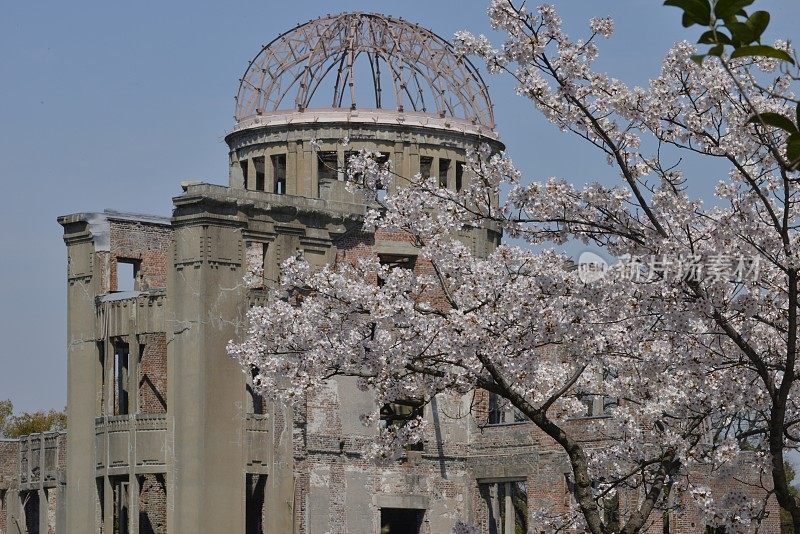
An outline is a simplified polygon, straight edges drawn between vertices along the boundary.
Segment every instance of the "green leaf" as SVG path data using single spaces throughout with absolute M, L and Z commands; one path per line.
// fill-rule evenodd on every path
M 709 0 L 665 0 L 664 5 L 669 6 L 678 7 L 684 11 L 683 20 L 683 26 L 688 27 L 694 24 L 698 24 L 706 26 L 710 25 L 711 19 L 711 8 Z
M 714 8 L 714 14 L 719 19 L 726 19 L 731 16 L 737 14 L 746 7 L 752 4 L 755 0 L 718 0 Z
M 798 127 L 800 127 L 800 104 L 799 102 L 796 108 L 796 118 Z
M 731 45 L 733 44 L 729 36 L 724 33 L 720 30 L 709 30 L 702 34 L 697 43 L 704 44 L 720 44 Z
M 731 55 L 731 59 L 742 57 L 756 56 L 765 57 L 769 57 L 789 62 L 794 64 L 794 60 L 787 52 L 765 45 L 755 45 L 751 46 L 743 46 L 736 49 Z
M 705 54 L 697 54 L 695 55 L 691 55 L 690 58 L 692 61 L 698 65 L 702 65 L 703 61 L 706 56 Z
M 798 133 L 798 128 L 789 118 L 781 114 L 772 112 L 764 112 L 766 113 L 756 114 L 747 121 L 748 123 L 763 124 L 777 128 L 778 128 L 792 134 Z
M 724 51 L 724 45 L 719 44 L 719 45 L 714 46 L 710 49 L 709 50 L 707 54 L 713 56 L 721 57 Z
M 789 161 L 793 168 L 796 168 L 800 162 L 800 133 L 795 133 L 790 135 L 787 141 L 787 145 L 786 154 Z
M 748 19 L 746 23 L 753 31 L 756 40 L 760 40 L 760 38 L 766 29 L 770 21 L 770 14 L 765 11 L 755 11 Z
M 727 29 L 731 32 L 732 39 L 735 44 L 740 46 L 747 45 L 755 41 L 755 33 L 751 27 L 748 24 L 740 22 L 730 22 L 725 25 Z

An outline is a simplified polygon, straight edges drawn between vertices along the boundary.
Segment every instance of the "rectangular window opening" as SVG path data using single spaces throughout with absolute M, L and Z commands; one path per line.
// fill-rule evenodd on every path
M 255 173 L 255 186 L 256 190 L 261 191 L 265 191 L 265 157 L 253 157 L 253 162 Z
M 110 478 L 113 494 L 113 534 L 129 534 L 129 507 L 130 497 L 129 490 L 130 488 L 127 476 L 116 476 Z
M 272 165 L 273 167 L 274 188 L 273 193 L 282 195 L 286 193 L 286 154 L 277 154 L 271 156 Z
M 137 260 L 117 258 L 116 263 L 116 291 L 121 292 L 126 292 L 135 291 L 137 288 L 137 278 L 139 274 L 139 268 L 140 262 Z
M 385 508 L 381 508 L 381 534 L 420 534 L 425 512 L 423 509 Z
M 439 158 L 439 187 L 445 189 L 448 187 L 448 176 L 451 160 L 449 159 Z
M 463 188 L 464 162 L 456 162 L 455 183 L 455 188 L 456 192 L 460 192 Z
M 97 531 L 101 534 L 104 532 L 105 504 L 105 486 L 103 477 L 98 477 L 96 480 L 96 488 L 95 515 Z
M 239 164 L 241 169 L 243 178 L 244 184 L 245 189 L 247 189 L 253 185 L 248 183 L 248 177 L 249 165 L 247 160 L 242 160 Z
M 422 178 L 426 178 L 430 177 L 431 169 L 432 167 L 433 157 L 425 156 L 420 156 L 420 173 Z
M 101 341 L 97 342 L 98 354 L 98 364 L 96 368 L 97 374 L 96 385 L 97 389 L 96 394 L 96 416 L 105 416 L 106 379 L 105 342 Z
M 338 180 L 339 171 L 338 162 L 338 155 L 336 151 L 322 151 L 317 153 L 317 161 L 318 181 L 333 181 Z
M 407 400 L 400 400 L 390 403 L 385 404 L 380 411 L 380 427 L 383 429 L 399 429 L 409 422 L 419 417 L 424 417 L 424 402 L 417 400 L 409 399 Z M 423 451 L 423 441 L 406 445 L 406 450 L 419 451 Z
M 264 534 L 265 496 L 265 491 L 267 479 L 267 475 L 259 474 L 246 474 L 246 534 Z
M 527 417 L 519 409 L 514 406 L 506 399 L 495 393 L 489 393 L 489 402 L 487 424 L 492 425 L 496 425 L 510 423 L 518 423 L 527 421 Z
M 129 370 L 129 347 L 127 343 L 121 342 L 116 342 L 114 346 L 114 389 L 115 393 L 114 404 L 114 415 L 125 415 L 129 413 L 128 372 Z
M 507 481 L 479 484 L 480 493 L 487 508 L 488 534 L 506 534 L 527 533 L 529 528 L 527 483 L 523 479 L 515 481 Z
M 248 413 L 263 415 L 265 412 L 265 400 L 263 396 L 255 390 L 254 383 L 259 372 L 259 369 L 253 367 L 251 370 L 251 376 L 248 380 L 246 386 L 249 404 L 249 409 Z
M 386 267 L 390 273 L 395 269 L 405 269 L 414 270 L 416 261 L 416 256 L 410 255 L 386 254 L 379 254 L 379 260 L 381 265 Z M 385 282 L 385 278 L 379 276 L 378 281 L 378 285 L 382 287 Z
M 24 516 L 24 520 L 26 528 L 27 534 L 40 534 L 39 524 L 40 504 L 39 494 L 37 490 L 27 491 L 21 492 L 21 498 Z

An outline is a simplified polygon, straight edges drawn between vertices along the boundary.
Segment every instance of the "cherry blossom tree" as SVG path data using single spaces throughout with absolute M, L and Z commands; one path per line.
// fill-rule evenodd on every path
M 460 32 L 455 40 L 462 53 L 480 55 L 491 72 L 516 78 L 518 95 L 529 99 L 547 120 L 596 148 L 618 172 L 619 184 L 577 186 L 564 179 L 525 180 L 506 153 L 494 153 L 486 146 L 468 155 L 465 187 L 459 191 L 445 189 L 428 176 L 400 177 L 365 150 L 350 160 L 351 186 L 363 192 L 371 206 L 364 230 L 403 234 L 430 268 L 428 275 L 387 267 L 374 258 L 315 269 L 297 257 L 286 262 L 268 306 L 251 309 L 247 339 L 229 344 L 229 351 L 247 370 L 257 368 L 256 389 L 301 403 L 306 393 L 336 376 L 358 377 L 360 387 L 376 396 L 375 412 L 364 415 L 365 425 L 377 420 L 379 407 L 393 400 L 491 392 L 505 399 L 562 448 L 572 467 L 576 508 L 567 515 L 538 510 L 536 520 L 556 531 L 577 526 L 593 533 L 641 531 L 657 510 L 668 510 L 678 493 L 694 500 L 709 524 L 740 530 L 757 527 L 764 517 L 766 498 L 773 495 L 800 529 L 800 511 L 787 480 L 784 455 L 800 441 L 797 383 L 798 173 L 800 134 L 793 86 L 800 80 L 792 49 L 786 42 L 760 43 L 770 17 L 765 11 L 746 13 L 753 0 L 667 0 L 683 10 L 683 25 L 707 27 L 698 47 L 682 41 L 668 51 L 660 74 L 645 87 L 633 87 L 593 69 L 600 39 L 613 35 L 611 19 L 591 19 L 586 39 L 572 40 L 563 31 L 554 7 L 545 5 L 534 11 L 508 0 L 493 0 L 488 11 L 492 27 L 505 33 L 507 39 L 497 48 L 487 37 Z M 726 502 L 692 474 L 694 468 L 727 466 L 743 455 L 768 478 L 759 497 Z M 684 175 L 683 157 L 714 159 L 729 169 L 710 199 L 692 198 L 688 186 L 711 177 Z M 402 445 L 421 440 L 426 421 L 418 418 L 379 433 L 372 455 L 391 459 L 402 453 Z M 500 229 L 516 245 L 504 244 L 485 257 L 474 254 L 462 238 L 488 227 Z M 598 247 L 617 260 L 610 266 L 577 262 L 557 249 L 574 240 Z M 607 400 L 604 414 L 577 431 L 570 421 L 585 409 L 585 397 Z M 603 443 L 583 441 L 587 426 Z M 378 184 L 394 192 L 378 196 Z

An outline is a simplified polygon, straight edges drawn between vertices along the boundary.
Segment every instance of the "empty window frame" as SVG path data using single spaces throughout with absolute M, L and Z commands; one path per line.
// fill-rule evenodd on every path
M 455 178 L 455 188 L 456 192 L 460 192 L 463 188 L 464 162 L 456 161 Z
M 409 400 L 400 400 L 390 403 L 384 404 L 380 411 L 380 427 L 384 429 L 399 429 L 411 421 L 424 416 L 424 403 L 418 400 L 411 399 Z M 406 450 L 412 450 L 419 451 L 423 450 L 423 443 L 420 442 L 406 445 Z
M 131 291 L 135 291 L 137 288 L 137 279 L 139 275 L 140 261 L 135 259 L 117 258 L 116 263 L 116 291 L 122 292 Z
M 27 534 L 40 534 L 40 507 L 41 505 L 38 490 L 22 491 L 20 497 L 24 518 L 25 525 Z
M 265 191 L 265 157 L 253 157 L 253 163 L 255 174 L 255 186 L 256 190 L 261 191 Z
M 248 413 L 261 415 L 265 413 L 265 399 L 254 387 L 256 379 L 259 373 L 258 368 L 252 367 L 250 377 L 247 381 L 246 388 L 248 404 Z
M 381 508 L 381 534 L 420 534 L 425 512 L 423 509 L 385 508 Z
M 129 393 L 128 389 L 129 379 L 129 347 L 127 343 L 119 341 L 114 343 L 114 360 L 113 364 L 114 380 L 114 415 L 125 415 L 129 413 Z
M 98 356 L 96 371 L 96 416 L 102 416 L 106 415 L 106 382 L 107 378 L 106 371 L 106 350 L 104 341 L 97 342 Z
M 426 178 L 430 177 L 432 166 L 433 161 L 433 157 L 427 156 L 420 156 L 420 173 L 422 178 Z
M 109 478 L 113 493 L 113 517 L 112 530 L 113 534 L 129 534 L 129 532 L 130 488 L 127 476 L 115 476 Z
M 286 160 L 286 154 L 276 154 L 271 156 L 271 160 L 273 169 L 273 183 L 274 187 L 273 192 L 281 195 L 286 194 L 286 171 L 287 167 Z
M 249 164 L 248 160 L 243 160 L 239 163 L 241 170 L 245 189 L 251 188 L 253 184 L 249 182 L 249 178 L 248 174 L 249 170 Z
M 445 189 L 448 187 L 448 176 L 451 163 L 450 159 L 439 158 L 439 174 L 438 179 L 439 187 Z
M 246 534 L 264 534 L 265 494 L 267 475 L 259 474 L 246 474 L 245 486 L 246 494 Z
M 322 151 L 317 153 L 317 165 L 318 181 L 334 181 L 339 179 L 338 153 L 335 151 Z
M 487 530 L 489 534 L 510 534 L 527 533 L 529 528 L 527 483 L 523 480 L 513 480 L 478 484 L 480 493 L 487 508 Z
M 105 480 L 102 476 L 95 479 L 96 483 L 95 519 L 96 521 L 96 531 L 102 534 L 104 533 L 105 509 L 106 509 L 105 502 Z
M 523 413 L 504 398 L 494 393 L 489 393 L 488 417 L 487 424 L 492 425 L 525 422 L 527 419 Z
M 416 260 L 416 256 L 412 255 L 390 254 L 379 254 L 379 260 L 381 265 L 386 267 L 390 272 L 397 268 L 414 270 Z M 378 281 L 378 286 L 383 286 L 385 279 L 379 276 Z

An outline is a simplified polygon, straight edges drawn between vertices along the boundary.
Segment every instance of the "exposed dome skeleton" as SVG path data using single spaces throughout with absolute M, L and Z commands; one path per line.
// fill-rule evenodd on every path
M 312 20 L 283 34 L 262 48 L 251 62 L 241 80 L 236 100 L 235 118 L 237 122 L 270 112 L 292 109 L 300 111 L 315 107 L 348 108 L 357 109 L 357 84 L 372 82 L 371 103 L 363 108 L 392 109 L 401 112 L 420 112 L 443 117 L 452 117 L 494 129 L 494 119 L 488 90 L 477 69 L 468 59 L 457 54 L 450 43 L 429 30 L 403 20 L 378 14 L 346 13 Z M 392 95 L 387 98 L 385 85 L 388 80 Z

